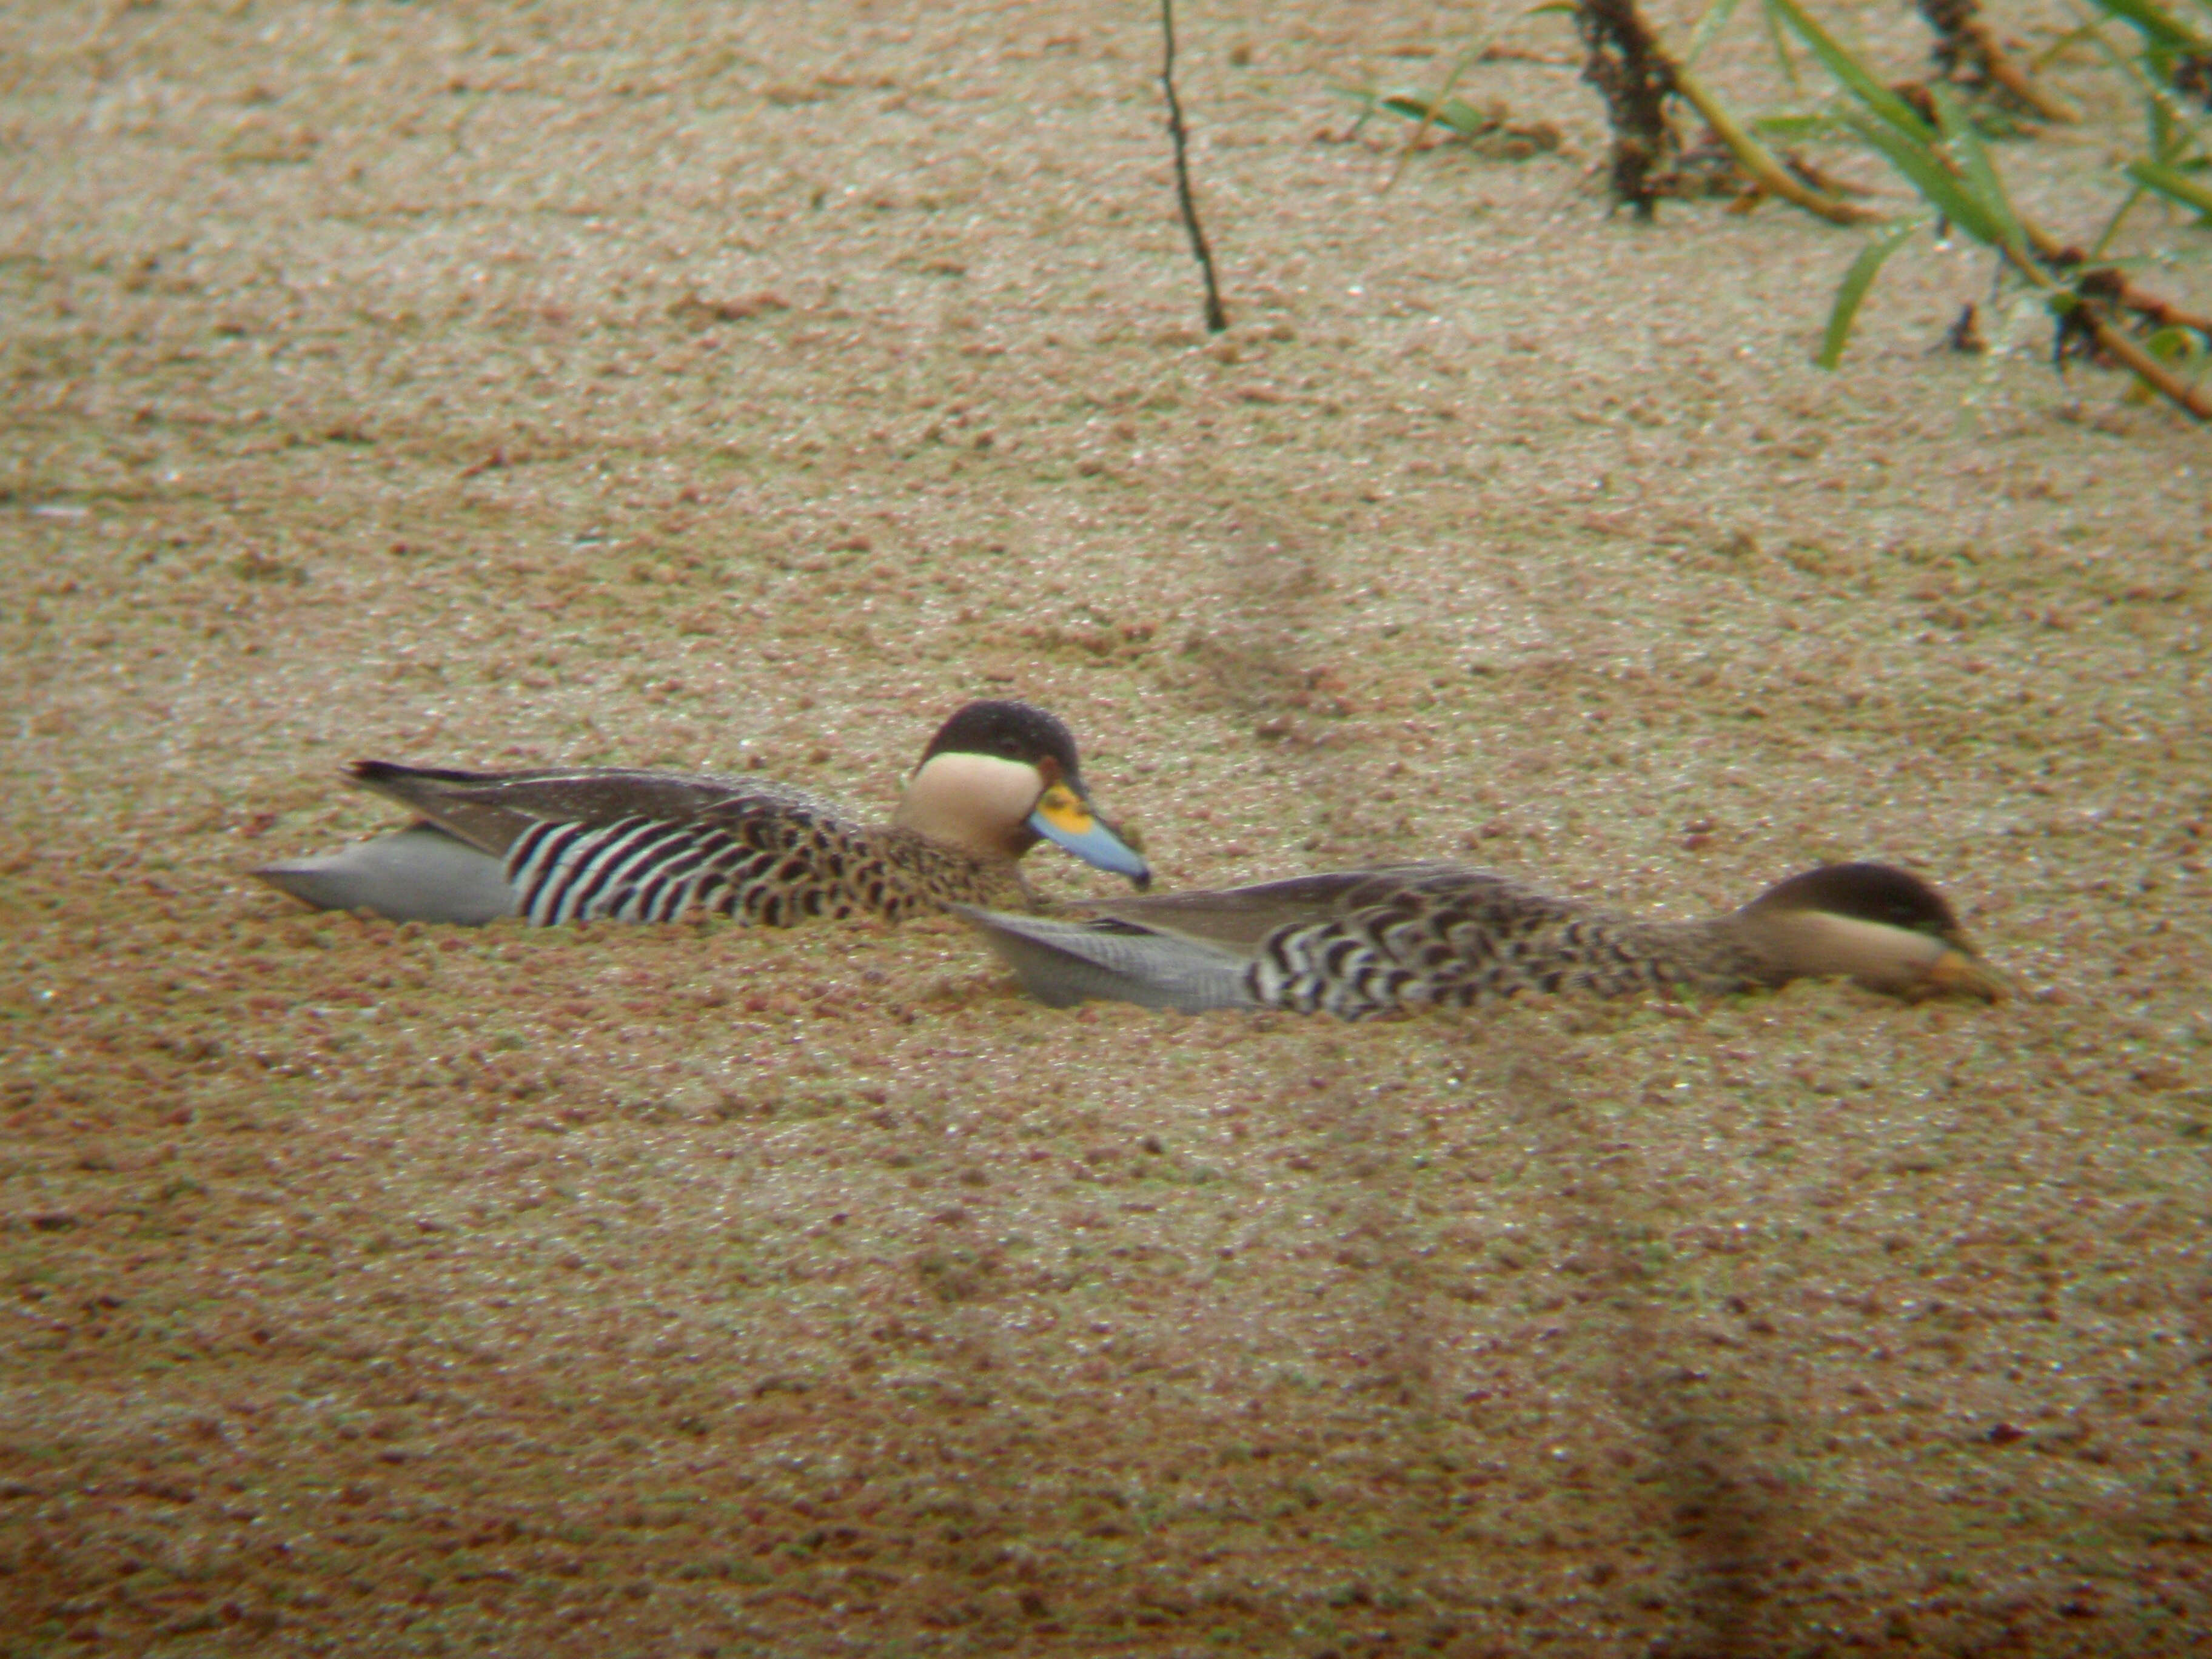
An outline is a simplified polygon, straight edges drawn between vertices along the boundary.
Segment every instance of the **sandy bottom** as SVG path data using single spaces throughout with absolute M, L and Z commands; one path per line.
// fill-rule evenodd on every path
M 1091 4 L 480 9 L 375 4 L 15 8 L 0 28 L 0 1653 L 2178 1655 L 2212 1621 L 2208 1433 L 2212 518 L 2205 435 L 2095 374 L 1929 350 L 1989 273 L 1968 251 L 1924 246 L 1895 263 L 1841 376 L 1805 366 L 1852 238 L 1766 210 L 1607 222 L 1584 182 L 1601 135 L 1570 66 L 1485 66 L 1478 91 L 1565 131 L 1566 151 L 1514 165 L 1439 151 L 1399 180 L 1335 88 L 1433 82 L 1470 21 L 1462 7 L 1206 6 L 1186 22 L 1196 162 L 1236 326 L 1207 339 L 1170 197 L 1146 9 Z M 242 872 L 396 821 L 337 780 L 348 758 L 757 768 L 877 814 L 944 713 L 989 694 L 1030 696 L 1072 721 L 1101 804 L 1140 829 L 1167 886 L 1452 855 L 1653 914 L 1710 911 L 1822 857 L 1888 857 L 1937 879 L 2022 995 L 1999 1009 L 1899 1006 L 1834 984 L 1706 1008 L 1555 1003 L 1378 1025 L 1030 1006 L 957 926 L 450 931 L 303 913 Z M 2062 178 L 2101 141 L 2060 134 L 2001 158 L 2053 225 L 2094 226 Z M 1773 98 L 1747 17 L 1715 62 L 1747 108 Z M 1925 46 L 1902 9 L 1860 18 L 1899 75 Z M 1039 885 L 1089 891 L 1092 874 L 1046 851 Z

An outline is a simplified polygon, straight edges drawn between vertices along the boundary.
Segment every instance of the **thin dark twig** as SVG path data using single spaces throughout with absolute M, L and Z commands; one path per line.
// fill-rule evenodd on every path
M 1203 276 L 1206 296 L 1206 324 L 1209 332 L 1223 332 L 1230 325 L 1219 296 L 1212 257 L 1198 216 L 1189 179 L 1187 155 L 1187 134 L 1174 80 L 1176 46 L 1172 0 L 1161 0 L 1164 48 L 1162 77 L 1169 112 L 1168 126 L 1172 138 L 1177 190 L 1182 216 Z

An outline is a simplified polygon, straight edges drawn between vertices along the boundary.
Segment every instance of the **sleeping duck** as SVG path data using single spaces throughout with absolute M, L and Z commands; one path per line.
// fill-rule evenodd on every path
M 1839 975 L 1901 998 L 1952 994 L 1995 1001 L 2007 994 L 2003 981 L 1980 961 L 1945 899 L 1918 876 L 1875 862 L 1827 865 L 1782 881 L 1740 909 L 1701 921 L 1650 921 L 1549 894 L 1499 875 L 1442 863 L 1310 876 L 1252 886 L 1083 904 L 1076 920 L 1009 915 L 963 902 L 952 906 L 982 932 L 1033 997 L 1056 1006 L 1099 998 L 1194 1012 L 1219 1007 L 1269 1007 L 1356 1019 L 1438 1005 L 1460 1006 L 1523 993 L 1577 990 L 1607 996 L 1651 991 L 1693 997 L 1778 987 L 1796 978 Z

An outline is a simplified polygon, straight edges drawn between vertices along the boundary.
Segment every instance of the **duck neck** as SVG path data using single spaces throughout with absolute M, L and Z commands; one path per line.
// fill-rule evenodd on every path
M 927 760 L 910 779 L 894 816 L 894 825 L 986 859 L 1018 858 L 1037 838 L 1025 825 L 1044 789 L 1037 769 L 1024 763 L 985 756 L 940 752 Z
M 1914 930 L 1819 910 L 1753 908 L 1725 919 L 1722 926 L 1773 968 L 1773 984 L 1800 977 L 1847 976 L 1872 989 L 1900 994 L 1928 982 L 1932 969 L 1954 950 L 1943 939 Z

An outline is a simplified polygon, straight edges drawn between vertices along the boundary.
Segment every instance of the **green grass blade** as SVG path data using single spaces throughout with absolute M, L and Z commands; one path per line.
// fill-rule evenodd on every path
M 1808 114 L 1784 113 L 1754 118 L 1747 125 L 1759 136 L 1786 143 L 1807 143 L 1834 140 L 1846 134 L 1842 122 L 1833 114 Z
M 1700 21 L 1682 60 L 1683 66 L 1692 68 L 1713 40 L 1732 18 L 1741 0 L 1712 0 L 1704 17 Z
M 2001 246 L 2022 264 L 2029 258 L 2028 240 L 1981 137 L 1952 90 L 1939 84 L 1930 88 L 1946 148 L 1955 162 L 1964 187 L 1972 195 L 2003 238 Z
M 1834 370 L 1841 361 L 1860 306 L 1885 263 L 1922 227 L 1922 221 L 1911 221 L 1889 224 L 1869 237 L 1840 282 L 1816 362 L 1822 369 Z
M 1385 94 L 1376 100 L 1376 107 L 1407 119 L 1440 125 L 1462 137 L 1477 137 L 1498 125 L 1496 118 L 1457 96 L 1446 96 L 1432 100 L 1419 93 L 1400 92 Z
M 2149 192 L 2139 183 L 2127 193 L 2099 236 L 2088 249 L 2089 259 L 2102 261 L 2130 214 Z
M 2139 158 L 2126 163 L 2123 170 L 2139 185 L 2158 194 L 2212 218 L 2212 185 L 2172 167 Z
M 2107 38 L 2093 9 L 2095 0 L 2065 0 L 2069 9 L 2084 21 L 2081 33 L 2088 37 L 2114 70 L 2134 82 L 2142 96 L 2160 106 L 2167 118 L 2185 127 L 2191 125 L 2188 113 L 2179 106 L 2161 78 L 2152 76 L 2136 56 L 2122 52 Z
M 1798 68 L 1797 55 L 1791 46 L 1789 35 L 1771 8 L 1762 6 L 1760 12 L 1761 24 L 1775 57 L 1783 71 L 1793 95 L 1802 95 L 1804 90 L 1803 81 Z
M 2069 52 L 2094 32 L 2094 23 L 2086 23 L 2081 27 L 2060 35 L 2029 60 L 2031 72 L 2040 73 L 2047 71 Z
M 1886 85 L 1793 0 L 1765 0 L 1765 7 L 1796 33 L 1833 76 L 1878 118 L 1899 131 L 1927 143 L 1936 136 L 1913 107 Z
M 2152 42 L 2180 52 L 2196 54 L 2212 52 L 2212 41 L 2191 30 L 2152 0 L 2091 0 L 2094 4 L 2115 19 L 2130 24 Z
M 1992 247 L 2006 246 L 2003 230 L 1963 185 L 1931 143 L 1918 141 L 1854 109 L 1843 111 L 1844 121 L 1912 184 L 1931 207 L 1973 239 Z
M 2143 58 L 2121 51 L 2106 37 L 2087 0 L 2065 0 L 2065 3 L 2084 21 L 2083 32 L 2118 74 L 2133 82 L 2145 110 L 2153 157 L 2162 161 L 2200 150 L 2212 121 L 2212 112 L 2197 116 L 2183 107 L 2164 80 L 2148 72 Z
M 1454 126 L 1462 136 L 1471 137 L 1495 123 L 1490 123 L 1462 100 L 1452 97 L 1453 89 L 1468 69 L 1484 57 L 1495 38 L 1494 34 L 1477 40 L 1458 56 L 1435 99 L 1428 101 L 1417 118 L 1416 127 L 1401 149 L 1387 189 L 1394 186 L 1413 158 L 1428 126 L 1450 105 L 1457 112 L 1474 116 L 1479 124 L 1473 126 Z M 1451 123 L 1449 115 L 1443 118 Z

